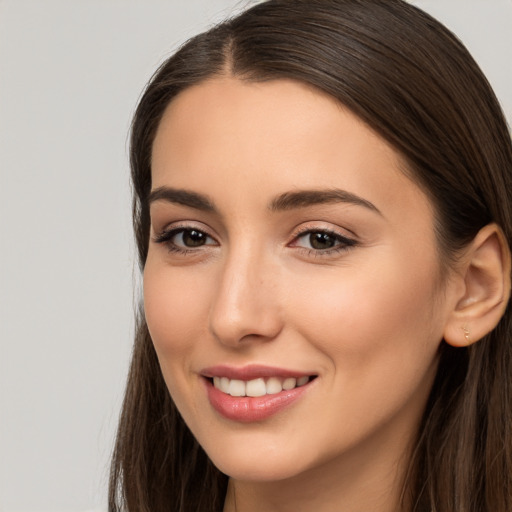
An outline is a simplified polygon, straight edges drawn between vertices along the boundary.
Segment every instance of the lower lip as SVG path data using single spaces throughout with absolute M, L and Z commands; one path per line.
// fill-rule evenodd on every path
M 210 380 L 205 380 L 207 389 L 208 399 L 215 410 L 223 416 L 228 419 L 239 422 L 246 423 L 262 421 L 267 419 L 293 404 L 303 395 L 308 391 L 313 381 L 290 390 L 284 390 L 276 394 L 266 395 L 259 397 L 234 397 L 223 392 L 216 388 Z

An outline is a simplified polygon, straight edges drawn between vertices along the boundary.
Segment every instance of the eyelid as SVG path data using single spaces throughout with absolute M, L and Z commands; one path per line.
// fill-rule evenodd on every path
M 183 220 L 185 221 L 176 221 L 165 224 L 162 228 L 153 228 L 153 238 L 157 238 L 168 233 L 180 231 L 190 230 L 194 230 L 199 231 L 207 235 L 213 239 L 217 241 L 217 236 L 213 234 L 211 229 L 206 225 L 201 222 L 193 220 L 194 221 Z
M 295 239 L 296 238 L 309 233 L 322 232 L 328 233 L 339 238 L 356 242 L 358 238 L 357 234 L 353 231 L 344 227 L 343 228 L 324 221 L 311 221 L 309 222 L 304 222 L 294 228 L 291 236 Z
M 339 229 L 324 226 L 314 223 L 305 226 L 303 225 L 294 231 L 292 240 L 288 245 L 288 246 L 304 252 L 308 256 L 323 257 L 340 253 L 351 249 L 359 243 L 353 231 L 349 237 Z M 326 234 L 334 238 L 338 243 L 331 248 L 321 249 L 309 248 L 298 245 L 297 242 L 301 238 L 316 233 L 321 233 Z
M 186 254 L 197 253 L 206 248 L 208 248 L 220 245 L 219 244 L 215 237 L 211 234 L 209 229 L 200 224 L 202 223 L 184 221 L 173 223 L 167 225 L 152 236 L 152 241 L 157 244 L 161 244 L 165 246 L 169 252 L 185 255 Z M 213 244 L 206 242 L 205 244 L 194 247 L 188 247 L 179 245 L 173 242 L 173 238 L 179 234 L 187 231 L 197 231 L 204 234 L 206 237 L 214 242 Z
M 173 228 L 163 230 L 159 235 L 155 235 L 154 239 L 157 243 L 162 242 L 166 239 L 172 238 L 181 233 L 189 231 L 194 231 L 203 234 L 208 238 L 215 241 L 215 246 L 217 243 L 213 237 L 210 234 L 203 230 L 192 227 L 175 227 Z M 208 245 L 214 245 L 212 244 L 205 244 Z

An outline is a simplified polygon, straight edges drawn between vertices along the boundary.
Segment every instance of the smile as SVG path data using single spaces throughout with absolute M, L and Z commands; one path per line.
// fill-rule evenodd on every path
M 234 368 L 230 366 L 218 366 L 206 369 L 201 372 L 208 400 L 215 411 L 225 418 L 233 421 L 245 423 L 264 421 L 286 409 L 303 397 L 315 385 L 318 376 L 299 372 L 257 365 L 240 368 Z
M 213 377 L 213 384 L 215 388 L 233 397 L 259 397 L 267 395 L 274 395 L 282 392 L 283 390 L 288 391 L 298 387 L 306 385 L 312 377 L 303 376 L 301 377 L 289 377 L 283 378 L 275 377 L 271 377 L 267 379 L 262 378 L 258 378 L 247 381 L 236 379 L 230 379 L 227 377 Z

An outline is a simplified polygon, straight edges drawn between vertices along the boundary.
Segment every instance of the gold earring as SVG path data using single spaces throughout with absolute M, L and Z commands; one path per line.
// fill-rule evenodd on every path
M 465 326 L 463 327 L 462 327 L 466 341 L 468 344 L 471 343 L 470 338 L 470 334 L 469 329 Z

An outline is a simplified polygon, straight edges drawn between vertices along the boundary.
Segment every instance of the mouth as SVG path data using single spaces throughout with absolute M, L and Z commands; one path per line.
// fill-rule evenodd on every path
M 280 377 L 258 378 L 246 381 L 238 379 L 231 379 L 225 376 L 221 377 L 217 376 L 209 379 L 215 388 L 228 395 L 235 397 L 261 397 L 267 395 L 275 395 L 285 391 L 289 391 L 307 384 L 317 376 L 311 376 L 289 377 Z
M 241 369 L 221 366 L 204 370 L 201 375 L 205 384 L 208 399 L 213 409 L 225 418 L 233 421 L 245 423 L 263 421 L 280 412 L 295 403 L 311 389 L 318 376 L 314 374 L 308 374 L 259 366 L 252 366 Z

